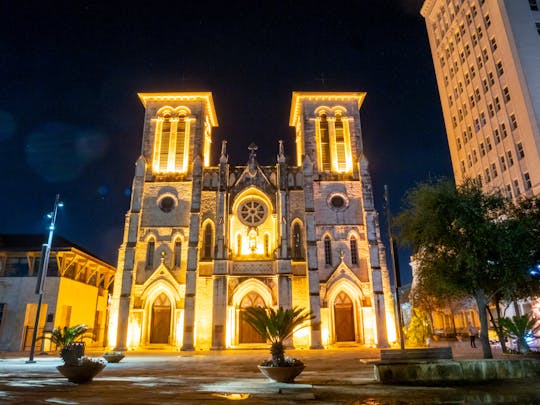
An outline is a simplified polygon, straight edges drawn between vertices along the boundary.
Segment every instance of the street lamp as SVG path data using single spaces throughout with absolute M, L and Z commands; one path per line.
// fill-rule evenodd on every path
M 399 263 L 396 250 L 396 242 L 392 234 L 392 229 L 389 197 L 388 186 L 384 185 L 384 199 L 386 207 L 386 214 L 391 255 L 394 281 L 394 294 L 397 329 L 397 333 L 399 337 L 401 350 L 405 350 L 405 342 L 403 332 L 403 323 L 400 303 L 399 290 L 401 286 L 400 277 Z
M 35 294 L 38 294 L 38 301 L 34 327 L 30 352 L 29 359 L 26 363 L 35 363 L 34 356 L 35 348 L 37 337 L 37 332 L 39 324 L 40 313 L 44 291 L 44 287 L 48 266 L 50 253 L 58 210 L 58 208 L 63 207 L 63 202 L 60 201 L 60 195 L 57 193 L 55 200 L 53 211 L 46 216 L 50 219 L 48 239 L 47 243 L 42 245 L 41 257 L 35 290 Z

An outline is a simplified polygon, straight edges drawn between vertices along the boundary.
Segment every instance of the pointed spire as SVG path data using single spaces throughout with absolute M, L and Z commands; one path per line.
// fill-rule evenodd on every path
M 277 159 L 279 163 L 285 163 L 286 159 L 284 152 L 283 140 L 279 140 L 278 142 L 279 144 L 279 148 L 278 159 Z
M 248 168 L 251 175 L 251 176 L 255 176 L 256 170 L 257 162 L 255 158 L 256 156 L 256 151 L 258 150 L 258 146 L 254 143 L 251 143 L 248 148 L 250 152 L 250 154 L 248 164 Z
M 220 164 L 226 164 L 228 160 L 228 156 L 226 154 L 226 149 L 227 141 L 223 139 L 222 144 L 220 160 Z

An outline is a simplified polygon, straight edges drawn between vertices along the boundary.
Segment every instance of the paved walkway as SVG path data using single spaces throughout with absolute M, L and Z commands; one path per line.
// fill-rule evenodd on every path
M 377 404 L 486 403 L 496 397 L 499 403 L 540 403 L 540 382 L 516 382 L 478 387 L 431 388 L 383 386 L 374 381 L 372 362 L 379 358 L 379 350 L 357 347 L 324 350 L 288 351 L 289 356 L 302 359 L 306 365 L 305 371 L 298 377 L 295 384 L 282 384 L 270 382 L 259 373 L 256 365 L 270 356 L 266 350 L 236 350 L 201 352 L 129 352 L 124 360 L 117 364 L 108 364 L 105 370 L 97 376 L 91 384 L 81 385 L 71 384 L 57 372 L 56 367 L 62 362 L 56 355 L 36 356 L 36 364 L 26 364 L 27 354 L 0 354 L 0 403 L 29 404 L 184 404 L 228 403 L 232 400 L 242 400 L 247 404 L 291 404 L 308 402 L 314 404 Z M 481 358 L 480 349 L 471 349 L 464 343 L 457 343 L 452 346 L 456 358 Z M 512 402 L 503 402 L 509 397 Z M 539 402 L 530 402 L 531 398 Z

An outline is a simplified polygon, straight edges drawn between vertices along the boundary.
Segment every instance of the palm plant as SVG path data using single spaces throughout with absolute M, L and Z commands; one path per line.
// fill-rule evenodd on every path
M 81 324 L 73 326 L 65 326 L 62 328 L 54 328 L 49 338 L 53 344 L 60 348 L 60 355 L 66 365 L 75 364 L 84 354 L 84 346 L 82 342 L 88 329 L 87 325 Z
M 525 353 L 530 350 L 527 339 L 532 337 L 536 337 L 536 333 L 540 330 L 540 322 L 537 326 L 537 321 L 533 316 L 525 315 L 520 316 L 515 316 L 511 318 L 503 318 L 499 319 L 499 326 L 503 329 L 504 333 L 516 339 L 518 352 Z
M 299 307 L 296 307 L 284 309 L 280 307 L 276 310 L 272 308 L 254 307 L 246 308 L 245 319 L 264 339 L 271 342 L 271 346 L 270 350 L 272 357 L 272 367 L 278 367 L 291 365 L 286 362 L 285 357 L 284 341 L 291 337 L 294 332 L 308 325 L 304 323 L 314 318 L 313 314 Z
M 54 328 L 51 333 L 50 339 L 52 343 L 61 348 L 64 348 L 74 343 L 82 341 L 86 332 L 88 331 L 88 327 L 83 324 L 72 326 L 65 326 L 62 328 Z

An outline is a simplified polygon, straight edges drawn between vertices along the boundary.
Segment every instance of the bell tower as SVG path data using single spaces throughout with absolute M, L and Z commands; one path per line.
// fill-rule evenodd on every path
M 323 342 L 319 325 L 332 324 L 328 320 L 334 319 L 335 323 L 344 315 L 338 310 L 341 305 L 335 297 L 340 295 L 342 300 L 361 301 L 351 313 L 373 321 L 363 323 L 371 325 L 371 329 L 364 327 L 362 340 L 371 335 L 379 347 L 387 347 L 387 319 L 393 318 L 392 306 L 385 307 L 385 300 L 391 302 L 389 280 L 384 257 L 384 249 L 380 238 L 376 214 L 373 204 L 371 182 L 363 149 L 359 110 L 366 96 L 365 92 L 293 92 L 290 119 L 290 125 L 296 128 L 297 165 L 303 170 L 308 273 L 310 308 L 316 317 L 313 321 L 311 331 L 311 343 L 313 348 L 320 347 Z M 374 302 L 368 302 L 366 293 L 339 290 L 339 276 L 345 274 L 345 268 L 353 274 L 359 285 L 371 290 Z M 339 340 L 341 336 L 356 336 L 357 332 L 352 330 L 342 331 L 335 329 L 335 339 Z

